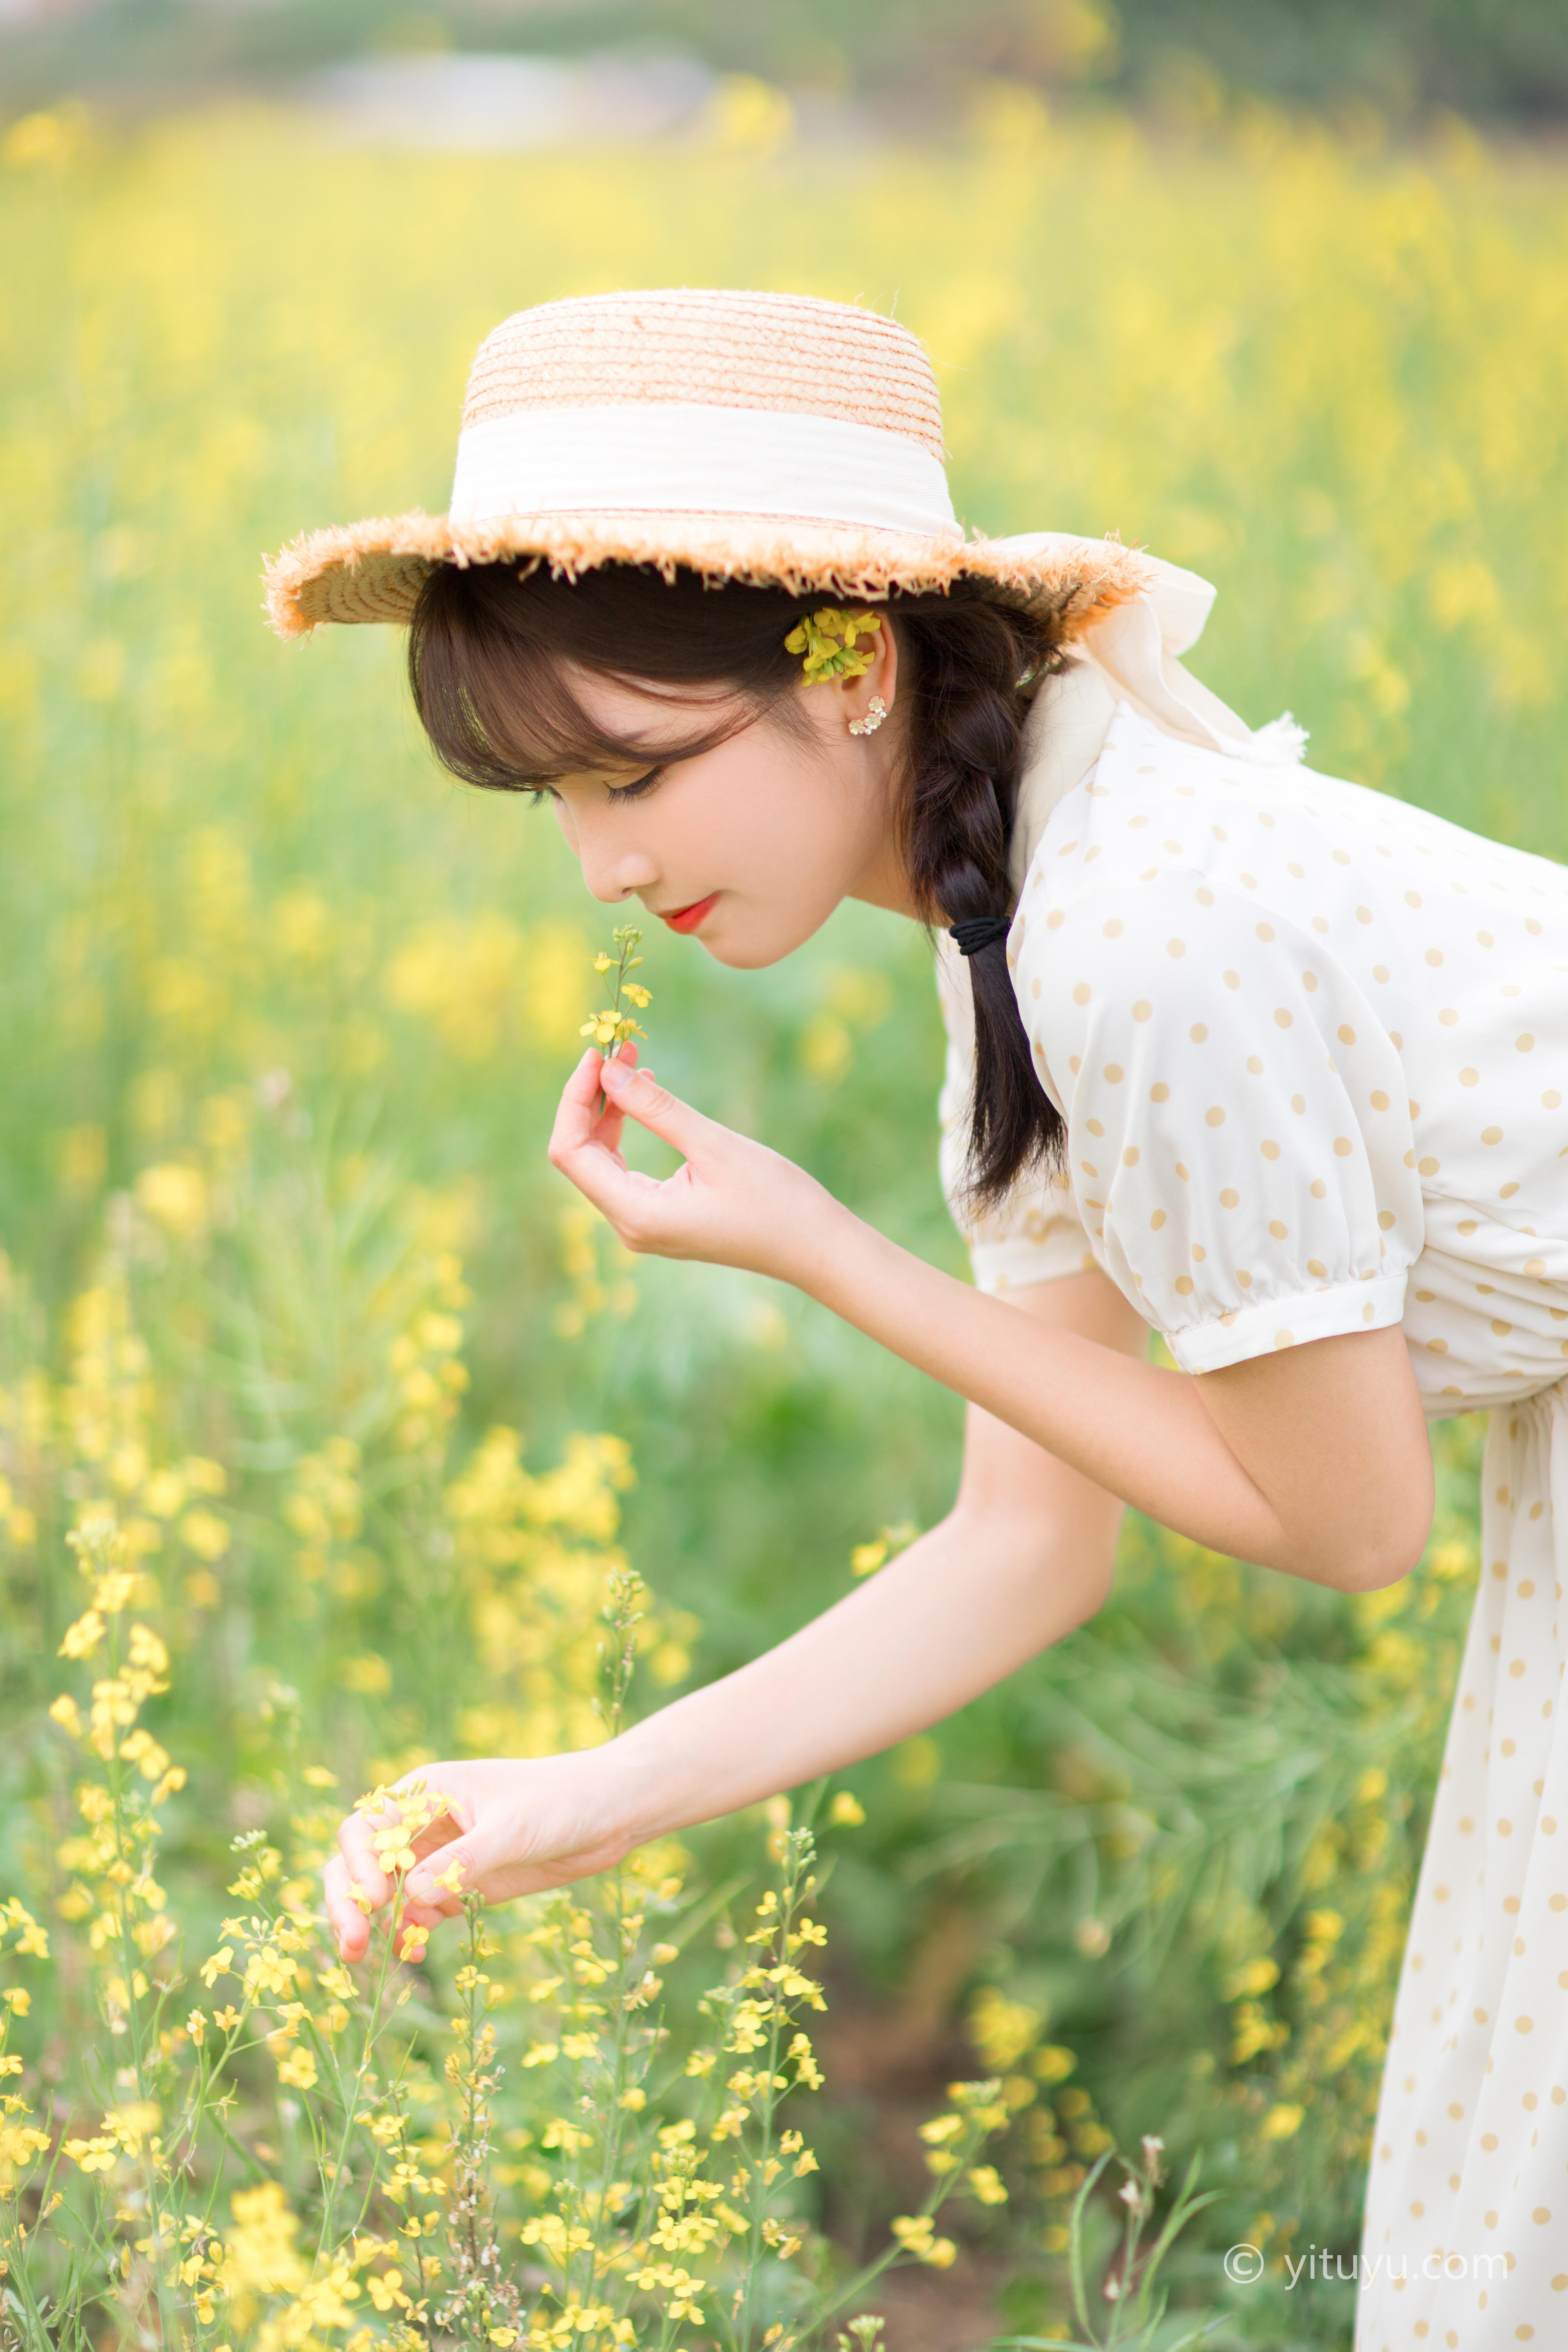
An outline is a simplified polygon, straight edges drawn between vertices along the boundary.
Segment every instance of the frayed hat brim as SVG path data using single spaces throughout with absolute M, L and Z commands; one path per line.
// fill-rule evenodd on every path
M 1108 612 L 1142 593 L 1149 576 L 1137 552 L 1116 541 L 1065 540 L 1046 548 L 1022 549 L 1005 541 L 927 537 L 833 522 L 725 513 L 610 512 L 512 516 L 479 529 L 454 528 L 447 518 L 416 512 L 310 531 L 294 541 L 265 566 L 266 607 L 272 627 L 284 638 L 307 635 L 324 624 L 409 624 L 423 581 L 435 566 L 533 560 L 566 579 L 610 563 L 648 566 L 667 577 L 688 568 L 717 585 L 728 581 L 872 600 L 898 590 L 928 593 L 966 580 L 987 580 L 1055 618 L 1060 638 L 1075 638 Z

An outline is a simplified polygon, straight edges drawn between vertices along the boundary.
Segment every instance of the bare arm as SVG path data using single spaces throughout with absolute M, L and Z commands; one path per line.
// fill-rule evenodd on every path
M 940 1272 L 873 1231 L 787 1160 L 692 1112 L 644 1074 L 609 1065 L 605 1077 L 617 1110 L 595 1119 L 596 1057 L 568 1084 L 551 1156 L 603 1210 L 630 1247 L 744 1265 L 788 1281 L 1125 1502 L 1213 1549 L 1341 1589 L 1361 1590 L 1395 1580 L 1415 1564 L 1430 1523 L 1434 1487 L 1425 1420 L 1401 1331 L 1394 1328 L 1324 1339 L 1198 1378 L 1152 1365 L 1077 1331 L 1053 1329 Z M 686 1154 L 685 1165 L 663 1183 L 627 1170 L 618 1152 L 620 1113 L 629 1114 Z
M 634 1844 L 736 1809 L 878 1752 L 938 1722 L 1092 1615 L 1109 1593 L 1121 1504 L 979 1408 L 970 1408 L 960 1491 L 948 1516 L 868 1580 L 764 1656 L 662 1710 L 605 1748 L 547 1759 L 458 1761 L 426 1767 L 418 1778 L 447 1798 L 449 1816 L 415 1843 L 433 1866 L 410 1877 L 411 1917 L 427 1924 L 455 1905 L 433 1890 L 433 1874 L 456 1864 L 489 1900 L 500 1901 L 600 1869 Z M 1103 1275 L 1089 1273 L 1018 1292 L 1008 1317 L 1134 1356 L 1146 1349 L 1147 1329 Z M 328 1908 L 346 1958 L 363 1952 L 369 1930 L 349 1891 L 351 1877 L 377 1906 L 391 1895 L 358 1816 L 349 1817 L 327 1877 Z
M 942 1720 L 1090 1617 L 1108 1596 L 1122 1504 L 978 1407 L 970 1407 L 961 1486 L 950 1514 L 876 1575 L 766 1654 L 647 1720 L 622 1741 L 628 1769 L 645 1781 L 652 1810 L 639 1834 L 684 1826 L 873 1755 Z M 1079 1335 L 1106 1352 L 1140 1357 L 1147 1347 L 1147 1328 L 1102 1274 L 1088 1273 L 1020 1291 L 1002 1312 L 1039 1330 Z
M 1397 1580 L 1415 1564 L 1425 1542 L 1434 1504 L 1430 1449 L 1407 1351 L 1398 1328 L 1328 1338 L 1199 1377 L 1133 1360 L 1079 1333 L 1018 1323 L 999 1302 L 969 1290 L 843 1213 L 796 1278 L 799 1286 L 898 1354 L 1058 1455 L 1120 1498 L 1211 1549 L 1344 1590 L 1363 1590 Z

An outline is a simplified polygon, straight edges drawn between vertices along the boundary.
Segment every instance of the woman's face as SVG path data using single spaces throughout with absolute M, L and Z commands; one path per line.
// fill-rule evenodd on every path
M 614 906 L 632 898 L 679 932 L 694 935 L 720 963 L 744 969 L 771 965 L 801 946 L 847 896 L 912 913 L 893 839 L 893 793 L 899 736 L 895 694 L 897 650 L 885 628 L 872 667 L 858 678 L 798 687 L 795 728 L 774 717 L 754 721 L 708 752 L 658 769 L 658 744 L 691 740 L 693 714 L 661 689 L 657 698 L 603 677 L 574 679 L 574 689 L 596 720 L 652 746 L 647 761 L 617 773 L 572 776 L 552 788 L 556 815 L 595 898 Z M 879 730 L 858 737 L 847 730 L 879 692 L 892 714 Z M 703 697 L 700 720 L 721 719 L 724 710 Z

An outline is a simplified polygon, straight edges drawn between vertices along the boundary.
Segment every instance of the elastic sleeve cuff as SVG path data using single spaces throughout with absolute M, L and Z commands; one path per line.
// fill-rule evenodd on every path
M 1207 1372 L 1321 1338 L 1398 1324 L 1403 1317 L 1406 1276 L 1401 1272 L 1285 1295 L 1163 1336 L 1176 1363 L 1187 1372 Z
M 1039 1242 L 1019 1237 L 971 1245 L 970 1255 L 975 1286 L 983 1292 L 996 1294 L 1093 1269 L 1097 1263 L 1081 1229 L 1062 1221 Z

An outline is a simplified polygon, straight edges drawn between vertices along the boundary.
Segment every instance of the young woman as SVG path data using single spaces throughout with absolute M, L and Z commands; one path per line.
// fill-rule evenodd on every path
M 591 1752 L 430 1767 L 448 1806 L 407 1883 L 411 1917 L 427 1928 L 456 1906 L 437 1871 L 500 1901 L 598 1870 L 633 1845 L 830 1772 L 933 1724 L 1089 1617 L 1107 1594 L 1121 1509 L 1130 1504 L 1213 1549 L 1346 1591 L 1386 1585 L 1418 1561 L 1433 1507 L 1426 1419 L 1489 1407 L 1482 1578 L 1399 1992 L 1371 2172 L 1357 2350 L 1562 2340 L 1568 2315 L 1560 2234 L 1568 2214 L 1568 1754 L 1555 1734 L 1568 1637 L 1552 1495 L 1568 1476 L 1567 874 L 1374 793 L 1308 772 L 1288 720 L 1254 735 L 1180 667 L 1212 601 L 1205 583 L 1108 542 L 965 540 L 947 499 L 934 383 L 915 340 L 875 314 L 788 296 L 660 292 L 553 303 L 509 320 L 482 347 L 469 384 L 451 512 L 315 533 L 270 568 L 271 612 L 285 634 L 327 620 L 409 622 L 415 700 L 439 759 L 477 785 L 546 793 L 595 898 L 640 906 L 733 968 L 774 962 L 854 897 L 934 927 L 949 1041 L 942 1171 L 973 1250 L 976 1288 L 933 1270 L 870 1229 L 795 1166 L 675 1099 L 649 1072 L 587 1052 L 563 1091 L 549 1156 L 634 1249 L 743 1266 L 795 1286 L 969 1401 L 963 1474 L 952 1512 L 888 1568 L 774 1651 Z M 326 1887 L 342 1951 L 357 1958 L 389 1889 L 352 1817 Z M 629 1118 L 681 1155 L 663 1182 L 630 1170 L 619 1148 Z M 1152 1325 L 1180 1369 L 1145 1360 Z

